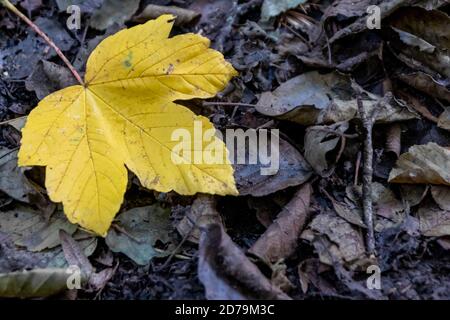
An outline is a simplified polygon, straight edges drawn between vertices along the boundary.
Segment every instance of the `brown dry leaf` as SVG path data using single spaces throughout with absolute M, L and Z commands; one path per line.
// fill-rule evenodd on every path
M 84 253 L 80 245 L 72 238 L 70 234 L 69 234 L 63 230 L 59 230 L 59 236 L 64 254 L 69 265 L 75 265 L 79 267 L 84 275 L 88 278 L 93 274 L 95 269 L 89 261 L 87 257 Z
M 64 253 L 66 259 L 69 265 L 74 265 L 79 267 L 82 272 L 83 278 L 87 280 L 89 286 L 88 291 L 96 291 L 104 287 L 106 283 L 110 280 L 114 273 L 114 268 L 107 268 L 97 273 L 95 269 L 90 262 L 87 257 L 83 249 L 78 242 L 74 240 L 72 236 L 67 233 L 63 230 L 60 230 L 59 235 Z
M 47 297 L 61 292 L 67 289 L 67 281 L 68 275 L 65 268 L 49 268 L 47 269 L 35 269 L 27 271 L 22 271 L 7 273 L 0 273 L 0 297 L 5 298 L 28 298 Z
M 436 98 L 442 99 L 450 103 L 450 82 L 447 80 L 435 80 L 432 76 L 420 71 L 416 72 L 408 72 L 406 73 L 400 72 L 396 74 L 396 77 L 404 82 L 410 86 Z
M 396 163 L 396 167 L 392 169 L 389 178 L 389 182 L 394 183 L 422 183 L 442 185 L 450 185 L 450 150 L 431 142 L 425 145 L 416 145 L 411 147 L 408 152 L 401 155 Z
M 400 155 L 401 151 L 401 126 L 397 123 L 393 123 L 395 124 L 390 125 L 386 134 L 386 152 L 390 152 L 394 153 L 397 157 Z
M 376 232 L 380 232 L 385 229 L 393 227 L 401 224 L 404 220 L 406 211 L 401 201 L 396 198 L 394 192 L 384 186 L 381 183 L 375 182 L 372 185 L 372 197 L 375 211 L 377 215 L 374 227 Z
M 212 196 L 200 194 L 194 201 L 182 220 L 178 224 L 176 228 L 183 238 L 188 237 L 185 239 L 194 243 L 199 243 L 200 239 L 201 232 L 201 228 L 206 227 L 211 224 L 222 224 L 222 219 L 219 213 L 216 209 L 216 202 L 214 197 Z
M 337 216 L 322 213 L 315 217 L 306 231 L 302 233 L 302 238 L 311 241 L 318 252 L 319 256 L 321 262 L 330 265 L 337 263 L 353 265 L 363 258 L 365 253 L 364 241 L 361 233 L 343 219 Z
M 258 257 L 270 265 L 288 257 L 295 251 L 298 245 L 299 236 L 309 215 L 309 209 L 311 198 L 311 186 L 305 183 L 295 194 L 292 199 L 283 209 L 279 214 L 277 218 L 266 231 L 249 250 L 250 253 Z
M 444 112 L 442 112 L 438 119 L 438 127 L 445 129 L 450 131 L 450 108 L 448 107 L 447 107 Z
M 48 202 L 38 189 L 25 175 L 25 169 L 17 167 L 17 155 L 18 151 L 15 149 L 10 149 L 0 146 L 0 191 L 5 193 L 14 199 L 23 202 L 40 206 L 42 208 L 49 206 Z
M 388 17 L 399 8 L 413 5 L 421 7 L 430 10 L 438 8 L 446 4 L 448 0 L 395 0 L 387 1 L 381 0 L 371 1 L 370 5 L 371 4 L 375 4 L 380 8 L 381 18 L 384 19 Z M 329 40 L 330 44 L 334 42 L 345 37 L 361 32 L 367 29 L 367 14 L 364 11 L 356 20 L 346 27 L 341 29 L 335 33 L 333 35 Z
M 321 74 L 316 71 L 312 71 L 295 77 L 280 85 L 277 89 L 272 92 L 264 92 L 261 96 L 256 106 L 257 111 L 265 115 L 294 122 L 304 125 L 324 124 L 347 121 L 357 117 L 357 100 L 350 79 L 346 76 L 335 73 Z M 377 114 L 377 122 L 392 122 L 406 120 L 415 118 L 416 116 L 408 110 L 397 105 L 387 104 L 385 108 Z M 380 97 L 364 91 L 363 103 L 369 108 L 377 105 Z
M 177 26 L 188 24 L 192 22 L 200 16 L 198 12 L 191 10 L 178 7 L 174 6 L 163 6 L 151 4 L 148 4 L 140 14 L 133 19 L 134 21 L 139 23 L 143 23 L 149 20 L 158 18 L 160 16 L 166 14 L 170 14 L 176 17 L 175 24 Z
M 427 185 L 421 185 L 405 184 L 400 186 L 401 195 L 403 200 L 409 207 L 413 207 L 421 203 L 423 199 L 424 199 L 428 192 L 429 186 Z
M 360 200 L 359 199 L 352 201 L 347 200 L 347 198 L 345 202 L 339 202 L 334 199 L 326 190 L 322 190 L 326 197 L 330 200 L 337 215 L 344 219 L 348 222 L 354 225 L 359 227 L 366 228 L 366 226 L 362 218 L 362 210 L 360 204 L 356 203 Z
M 280 138 L 279 145 L 275 144 L 271 144 L 272 148 L 271 152 L 279 152 L 279 169 L 274 175 L 262 175 L 260 169 L 270 167 L 262 164 L 259 158 L 257 164 L 247 164 L 243 165 L 237 164 L 233 166 L 235 170 L 234 175 L 240 196 L 249 195 L 257 197 L 265 196 L 290 187 L 300 185 L 306 182 L 313 174 L 313 170 L 297 149 L 288 142 Z M 270 163 L 270 155 L 267 159 L 263 159 L 264 163 Z
M 271 266 L 272 271 L 271 282 L 273 285 L 279 288 L 284 292 L 288 293 L 295 288 L 294 284 L 290 281 L 286 273 L 287 272 L 287 268 L 286 264 L 281 261 Z
M 256 265 L 252 263 L 223 230 L 222 225 L 214 224 L 207 227 L 202 233 L 199 248 L 199 256 L 198 271 L 199 279 L 205 287 L 206 293 L 206 298 L 210 300 L 235 300 L 258 299 L 291 299 L 288 296 L 270 282 L 261 272 Z
M 442 210 L 445 210 L 450 211 L 450 187 L 444 186 L 431 186 L 431 194 L 436 203 L 437 203 Z
M 441 11 L 433 10 L 429 11 L 418 7 L 411 7 L 400 10 L 391 17 L 391 26 L 398 35 L 401 41 L 391 41 L 389 44 L 397 56 L 404 62 L 415 67 L 419 67 L 419 70 L 428 73 L 437 73 L 445 77 L 450 77 L 450 66 L 448 62 L 450 58 L 449 52 L 450 48 L 450 17 Z
M 43 60 L 38 63 L 35 68 L 33 72 L 27 79 L 25 83 L 27 91 L 34 91 L 36 95 L 40 100 L 44 98 L 51 93 L 66 87 L 73 85 L 77 83 L 75 79 L 69 69 L 49 61 Z
M 323 177 L 328 177 L 334 172 L 334 163 L 328 163 L 330 162 L 327 158 L 327 154 L 337 148 L 338 144 L 342 146 L 345 142 L 342 140 L 343 135 L 349 126 L 347 121 L 328 126 L 314 126 L 307 129 L 304 140 L 305 140 L 305 157 L 309 164 L 312 166 L 316 173 Z
M 418 212 L 419 219 L 420 223 L 420 231 L 424 236 L 428 236 L 437 237 L 450 235 L 450 211 L 441 209 L 435 205 L 427 205 L 420 208 Z

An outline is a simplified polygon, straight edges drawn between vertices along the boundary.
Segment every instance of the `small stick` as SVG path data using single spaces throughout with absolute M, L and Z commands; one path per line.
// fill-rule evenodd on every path
M 357 154 L 357 158 L 355 166 L 355 171 L 354 186 L 356 186 L 358 185 L 359 171 L 361 160 L 361 153 L 360 150 Z
M 365 223 L 367 227 L 366 244 L 369 255 L 375 255 L 375 242 L 373 220 L 372 190 L 373 166 L 373 156 L 372 135 L 373 125 L 375 121 L 375 113 L 378 108 L 370 111 L 365 110 L 361 97 L 359 96 L 357 100 L 359 113 L 363 124 L 364 132 L 363 165 L 363 175 L 362 179 L 363 185 L 363 208 Z
M 59 57 L 60 57 L 70 70 L 76 79 L 80 84 L 80 85 L 85 86 L 84 82 L 79 74 L 70 62 L 65 56 L 62 52 L 52 40 L 35 24 L 27 17 L 22 13 L 8 0 L 0 0 L 0 2 L 3 6 L 11 11 L 15 14 L 25 22 L 41 37 L 46 41 L 48 45 L 54 49 Z

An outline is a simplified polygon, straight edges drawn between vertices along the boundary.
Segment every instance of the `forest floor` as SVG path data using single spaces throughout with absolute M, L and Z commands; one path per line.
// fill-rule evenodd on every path
M 68 30 L 66 7 L 81 1 L 59 0 L 17 0 L 12 2 L 51 37 L 78 70 L 83 74 L 88 56 L 101 40 L 123 28 L 155 18 L 155 12 L 176 12 L 179 20 L 171 34 L 199 33 L 211 40 L 211 47 L 221 52 L 240 73 L 221 94 L 205 103 L 199 100 L 182 102 L 194 112 L 208 117 L 217 129 L 278 129 L 280 140 L 279 170 L 275 175 L 263 176 L 259 174 L 262 164 L 235 165 L 235 177 L 241 196 L 181 196 L 174 193 L 160 193 L 143 188 L 131 172 L 121 213 L 137 208 L 167 213 L 161 220 L 144 220 L 138 232 L 119 218 L 107 238 L 95 238 L 67 222 L 60 206 L 51 202 L 45 192 L 45 168 L 21 169 L 17 167 L 17 150 L 20 146 L 22 121 L 45 95 L 75 83 L 57 55 L 22 21 L 5 9 L 0 9 L 0 123 L 0 186 L 0 274 L 27 269 L 68 266 L 56 231 L 63 229 L 79 244 L 97 272 L 105 271 L 102 283 L 95 288 L 66 292 L 56 297 L 71 299 L 201 299 L 209 298 L 352 299 L 450 299 L 450 51 L 450 3 L 438 0 L 351 0 L 284 1 L 288 7 L 278 8 L 277 1 L 199 0 L 87 0 L 81 6 L 81 29 Z M 373 4 L 381 10 L 380 28 L 368 28 L 367 8 Z M 371 151 L 364 150 L 371 119 L 361 120 L 364 110 L 375 111 Z M 364 205 L 368 200 L 373 206 L 374 233 L 371 237 Z M 370 290 L 366 279 L 380 271 L 381 288 Z M 133 239 L 140 231 L 152 236 L 147 246 Z M 364 185 L 370 168 L 374 171 L 370 197 Z M 373 163 L 366 164 L 367 152 L 373 152 Z M 374 241 L 374 252 L 370 252 L 370 241 Z

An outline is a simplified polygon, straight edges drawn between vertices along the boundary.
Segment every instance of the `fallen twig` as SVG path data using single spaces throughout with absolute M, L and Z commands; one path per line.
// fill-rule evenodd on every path
M 363 210 L 365 223 L 367 227 L 366 241 L 367 251 L 370 255 L 375 254 L 375 243 L 373 221 L 372 189 L 373 167 L 373 157 L 372 134 L 373 127 L 378 109 L 376 108 L 369 110 L 365 109 L 360 94 L 357 100 L 359 114 L 363 125 L 364 133 L 363 162 L 363 175 L 362 179 L 363 185 Z
M 41 37 L 47 42 L 47 44 L 55 50 L 57 54 L 63 61 L 67 66 L 77 80 L 80 84 L 80 85 L 84 86 L 84 83 L 81 77 L 77 71 L 55 43 L 35 24 L 27 17 L 21 12 L 8 0 L 0 0 L 0 4 L 1 4 L 12 12 L 25 22 Z

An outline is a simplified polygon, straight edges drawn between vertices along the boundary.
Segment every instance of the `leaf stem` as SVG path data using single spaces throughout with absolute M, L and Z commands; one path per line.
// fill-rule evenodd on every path
M 59 57 L 60 57 L 70 70 L 76 79 L 80 84 L 80 85 L 85 86 L 85 85 L 81 77 L 77 71 L 66 57 L 54 42 L 35 24 L 27 17 L 22 13 L 8 0 L 0 0 L 0 2 L 3 6 L 11 11 L 25 22 L 41 37 L 46 41 L 48 45 L 54 49 Z

